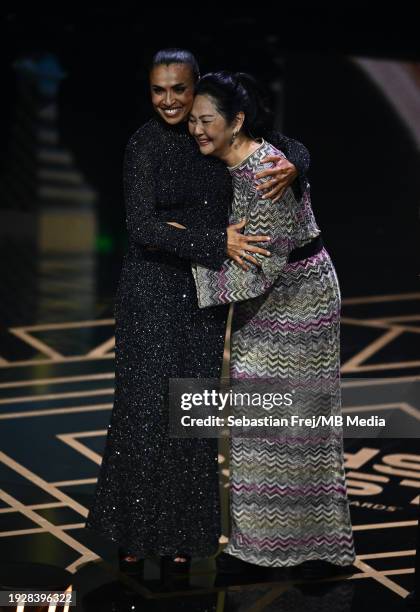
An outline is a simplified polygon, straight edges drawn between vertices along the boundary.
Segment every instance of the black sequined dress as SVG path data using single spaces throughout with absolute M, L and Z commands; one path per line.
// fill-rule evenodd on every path
M 167 436 L 167 395 L 169 378 L 218 377 L 221 371 L 227 307 L 198 308 L 195 285 L 191 271 L 191 260 L 217 270 L 225 260 L 226 232 L 232 191 L 229 173 L 219 160 L 201 155 L 185 124 L 170 125 L 155 117 L 140 128 L 131 138 L 126 149 L 124 175 L 129 248 L 124 260 L 115 306 L 116 330 L 116 363 L 115 398 L 95 494 L 86 525 L 139 556 L 185 554 L 193 556 L 208 556 L 217 550 L 220 528 L 217 451 L 217 439 L 178 439 Z M 308 159 L 306 149 L 294 141 L 281 137 L 273 139 L 302 173 L 306 170 Z M 176 221 L 189 228 L 184 230 L 168 225 L 165 221 Z

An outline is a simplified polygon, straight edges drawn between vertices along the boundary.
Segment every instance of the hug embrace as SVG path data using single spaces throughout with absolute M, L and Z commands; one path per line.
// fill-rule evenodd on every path
M 221 531 L 220 520 L 217 440 L 208 438 L 170 438 L 168 431 L 168 378 L 215 378 L 220 377 L 228 308 L 234 302 L 231 339 L 230 379 L 286 380 L 291 387 L 302 388 L 316 381 L 327 393 L 328 408 L 317 402 L 302 409 L 305 415 L 340 414 L 340 293 L 336 274 L 312 210 L 308 178 L 309 154 L 304 146 L 271 129 L 272 116 L 257 82 L 248 73 L 214 72 L 200 77 L 197 61 L 188 50 L 164 49 L 155 54 L 150 69 L 150 93 L 155 115 L 131 136 L 125 153 L 124 180 L 129 246 L 123 265 L 115 304 L 116 344 L 115 398 L 96 490 L 86 525 L 120 545 L 120 565 L 141 572 L 144 558 L 158 555 L 167 571 L 188 573 L 192 558 L 216 555 Z M 231 532 L 222 556 L 224 567 L 290 567 L 326 575 L 348 569 L 355 557 L 344 470 L 342 430 L 332 424 L 315 435 L 300 434 L 279 438 L 232 438 L 230 445 L 230 502 Z

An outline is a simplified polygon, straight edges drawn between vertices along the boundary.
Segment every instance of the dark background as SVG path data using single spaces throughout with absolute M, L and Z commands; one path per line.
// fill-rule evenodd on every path
M 74 155 L 79 169 L 99 194 L 97 209 L 99 224 L 96 289 L 100 315 L 110 309 L 125 243 L 124 208 L 122 193 L 122 161 L 126 142 L 131 133 L 151 115 L 146 71 L 151 55 L 160 47 L 177 46 L 189 48 L 197 55 L 202 73 L 221 68 L 250 71 L 267 85 L 280 75 L 285 85 L 283 132 L 305 143 L 312 156 L 310 175 L 314 211 L 336 266 L 344 296 L 417 290 L 419 278 L 418 250 L 419 240 L 420 169 L 419 153 L 401 121 L 377 89 L 351 60 L 352 56 L 420 62 L 420 49 L 417 14 L 398 5 L 368 16 L 366 6 L 353 5 L 333 10 L 320 7 L 307 9 L 298 4 L 285 8 L 271 4 L 222 6 L 204 4 L 170 8 L 160 4 L 146 9 L 130 10 L 119 7 L 100 8 L 18 9 L 3 13 L 1 25 L 3 51 L 0 58 L 3 88 L 0 103 L 0 173 L 6 166 L 16 102 L 16 76 L 12 66 L 17 58 L 47 52 L 56 54 L 66 74 L 59 91 L 59 124 L 63 143 Z

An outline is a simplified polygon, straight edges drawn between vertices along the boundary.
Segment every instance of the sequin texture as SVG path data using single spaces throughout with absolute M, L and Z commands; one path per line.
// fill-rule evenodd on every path
M 221 370 L 227 306 L 199 310 L 190 261 L 218 270 L 225 258 L 226 229 L 232 192 L 230 175 L 221 161 L 201 155 L 185 124 L 171 126 L 155 117 L 139 129 L 130 139 L 125 154 L 124 180 L 129 248 L 124 260 L 115 306 L 116 329 L 115 398 L 96 490 L 86 523 L 87 527 L 118 543 L 131 553 L 140 556 L 182 553 L 198 556 L 212 555 L 217 548 L 220 531 L 217 450 L 217 441 L 213 439 L 174 439 L 167 436 L 167 395 L 169 378 L 218 377 Z M 306 164 L 305 148 L 298 146 L 295 165 Z M 183 230 L 168 225 L 165 221 L 176 221 L 189 229 Z

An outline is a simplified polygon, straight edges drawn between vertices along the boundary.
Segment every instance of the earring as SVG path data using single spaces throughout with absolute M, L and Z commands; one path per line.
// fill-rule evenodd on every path
M 233 132 L 230 140 L 230 145 L 232 146 L 238 134 L 238 132 Z

